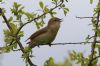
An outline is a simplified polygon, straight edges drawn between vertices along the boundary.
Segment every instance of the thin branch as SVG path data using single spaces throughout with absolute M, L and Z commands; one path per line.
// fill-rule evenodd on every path
M 47 14 L 48 13 L 43 13 L 43 14 L 29 21 L 25 23 L 21 26 L 19 28 L 16 34 L 17 36 L 18 34 L 23 27 L 29 23 L 30 23 L 35 20 L 38 19 L 43 16 Z
M 2 17 L 4 20 L 6 24 L 9 29 L 9 30 L 13 32 L 12 28 L 9 23 L 6 16 L 5 15 L 2 11 L 1 7 L 0 9 L 0 13 L 2 16 Z M 13 42 L 13 39 L 10 44 L 11 46 Z
M 24 48 L 18 38 L 16 38 L 18 44 L 21 49 L 22 52 L 25 53 Z M 27 57 L 28 61 L 28 62 L 30 65 L 31 66 L 35 66 L 37 65 L 33 64 L 29 57 Z
M 64 0 L 67 2 L 68 2 L 68 0 Z
M 6 23 L 6 24 L 11 31 L 12 29 L 6 17 L 2 11 L 1 7 L 0 9 L 0 13 L 1 13 L 3 18 Z M 21 49 L 22 52 L 25 53 L 23 49 L 24 49 L 24 48 L 19 40 L 19 39 L 16 34 L 16 40 L 18 44 Z M 27 58 L 28 60 L 28 64 L 29 62 L 30 66 L 35 66 L 37 65 L 33 64 L 29 57 Z
M 12 39 L 9 45 L 10 46 L 15 43 L 14 40 L 15 39 Z
M 61 3 L 53 8 L 51 8 L 51 10 L 49 12 L 41 14 L 41 15 L 25 23 L 20 27 L 19 28 L 16 34 L 17 36 L 18 34 L 23 27 L 29 23 L 31 23 L 31 22 L 36 20 L 49 13 L 50 13 L 55 9 L 63 4 L 63 0 Z
M 76 45 L 83 44 L 92 43 L 94 42 L 69 42 L 67 43 L 51 43 L 51 47 L 53 45 L 69 45 L 67 44 L 72 45 Z M 38 46 L 48 45 L 50 44 L 41 44 Z M 100 43 L 100 42 L 96 42 L 96 43 Z
M 77 16 L 75 17 L 81 19 L 88 18 L 98 18 L 96 17 L 77 17 Z
M 97 60 L 95 59 L 100 58 L 100 56 L 96 56 L 98 57 L 94 57 L 93 60 Z
M 62 4 L 63 4 L 63 0 L 59 5 L 57 5 L 53 8 L 47 13 L 44 13 L 41 15 L 25 23 L 20 27 L 19 28 L 15 36 L 16 36 L 16 40 L 22 52 L 25 53 L 24 48 L 21 43 L 17 35 L 18 35 L 20 31 L 26 24 L 31 23 L 31 22 L 36 20 L 47 14 L 51 12 Z M 12 29 L 7 19 L 3 13 L 2 14 L 2 9 L 0 7 L 0 12 L 2 15 L 2 16 L 6 23 L 9 29 L 12 30 Z M 27 58 L 28 60 L 28 64 L 29 62 L 30 66 L 35 66 L 37 65 L 33 64 L 29 57 Z
M 51 43 L 51 46 L 58 45 L 73 45 L 86 44 L 92 44 L 94 42 L 68 42 L 64 43 Z M 50 44 L 41 44 L 38 46 L 48 45 Z M 17 50 L 12 50 L 15 51 L 20 51 L 22 49 L 15 49 Z M 96 43 L 100 43 L 100 42 L 97 41 Z M 21 47 L 22 47 L 22 46 L 21 45 Z
M 92 43 L 94 42 L 68 42 L 66 43 L 51 43 L 51 46 L 60 45 L 69 45 L 67 44 L 72 45 L 76 45 L 83 44 Z M 38 46 L 48 45 L 50 44 L 41 44 Z M 12 50 L 15 51 L 20 51 L 22 49 L 15 49 L 17 50 Z M 100 43 L 100 42 L 98 42 L 96 43 Z
M 91 55 L 90 60 L 88 64 L 88 66 L 92 66 L 92 62 L 94 57 L 95 48 L 97 39 L 97 32 L 99 21 L 100 11 L 99 9 L 97 16 L 96 29 L 95 27 L 96 30 L 94 36 L 94 40 L 92 44 Z
M 0 9 L 0 13 L 5 21 L 5 23 L 6 23 L 8 28 L 11 30 L 12 30 L 12 29 L 6 17 L 5 16 L 4 12 L 3 14 L 1 7 Z

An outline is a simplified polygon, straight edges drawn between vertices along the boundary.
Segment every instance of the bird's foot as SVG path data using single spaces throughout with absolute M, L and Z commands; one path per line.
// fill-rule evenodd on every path
M 40 46 L 38 45 L 36 46 L 40 48 Z
M 28 56 L 32 58 L 33 57 L 36 57 L 32 55 L 32 54 Z
M 48 43 L 50 47 L 51 47 L 51 43 Z

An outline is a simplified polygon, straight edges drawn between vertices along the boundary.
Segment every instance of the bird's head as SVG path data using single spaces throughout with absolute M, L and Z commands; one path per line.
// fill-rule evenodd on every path
M 62 21 L 62 19 L 55 17 L 54 17 L 50 19 L 48 23 L 48 26 L 56 24 L 60 24 Z

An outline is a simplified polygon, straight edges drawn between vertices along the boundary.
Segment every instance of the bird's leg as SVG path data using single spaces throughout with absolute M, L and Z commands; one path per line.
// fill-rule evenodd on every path
M 40 48 L 39 44 L 36 46 Z
M 50 47 L 51 47 L 51 43 L 48 43 Z

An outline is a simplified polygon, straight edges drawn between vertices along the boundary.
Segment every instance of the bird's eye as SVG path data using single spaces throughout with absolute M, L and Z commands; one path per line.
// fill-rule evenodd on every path
M 53 21 L 58 21 L 56 19 Z

